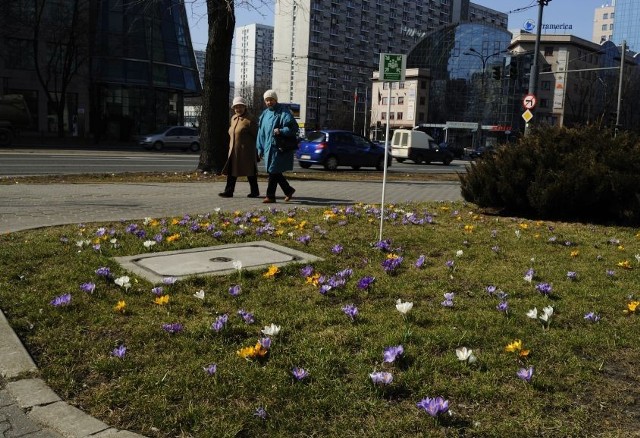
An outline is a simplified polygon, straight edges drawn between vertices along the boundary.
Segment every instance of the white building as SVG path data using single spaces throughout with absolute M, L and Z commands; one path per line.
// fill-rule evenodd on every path
M 301 0 L 294 2 L 287 0 L 276 0 L 273 69 L 273 88 L 277 91 L 280 101 L 300 104 L 300 127 L 306 129 L 351 127 L 354 110 L 354 94 L 359 94 L 356 106 L 357 119 L 356 130 L 361 131 L 365 109 L 365 93 L 371 96 L 371 78 L 378 65 L 380 53 L 406 53 L 427 33 L 443 25 L 472 20 L 488 21 L 506 28 L 507 15 L 471 4 L 468 0 L 433 1 L 421 0 Z M 474 10 L 474 18 L 469 14 Z
M 272 69 L 273 47 L 274 27 L 260 24 L 251 24 L 235 28 L 233 55 L 234 73 L 234 85 L 238 94 L 248 98 L 253 98 L 254 91 L 260 93 L 271 87 L 272 79 Z
M 599 44 L 605 41 L 612 40 L 613 36 L 615 11 L 615 0 L 612 0 L 612 4 L 604 4 L 594 10 L 594 15 L 593 26 L 592 41 Z

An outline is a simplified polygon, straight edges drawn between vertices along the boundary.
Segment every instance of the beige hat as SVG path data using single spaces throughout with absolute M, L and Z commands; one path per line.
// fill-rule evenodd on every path
M 267 98 L 271 98 L 275 100 L 276 101 L 278 100 L 277 95 L 275 91 L 271 89 L 269 89 L 264 93 L 263 98 L 265 101 Z
M 247 105 L 245 99 L 242 97 L 238 96 L 236 97 L 235 97 L 233 101 L 232 108 L 238 105 L 248 106 Z

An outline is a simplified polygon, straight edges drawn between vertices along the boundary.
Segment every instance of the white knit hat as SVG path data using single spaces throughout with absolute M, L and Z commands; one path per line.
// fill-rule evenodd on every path
M 267 98 L 271 98 L 275 100 L 276 101 L 278 100 L 277 95 L 275 91 L 271 89 L 269 89 L 264 93 L 263 98 L 265 101 Z
M 239 96 L 236 96 L 233 101 L 232 108 L 238 105 L 240 105 L 247 106 L 246 102 L 244 98 Z

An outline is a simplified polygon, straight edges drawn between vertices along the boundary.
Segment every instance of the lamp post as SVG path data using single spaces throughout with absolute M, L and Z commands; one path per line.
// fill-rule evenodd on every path
M 477 132 L 476 139 L 476 149 L 482 146 L 482 130 L 483 108 L 486 103 L 484 101 L 486 97 L 485 80 L 487 61 L 491 58 L 499 55 L 506 52 L 506 50 L 499 51 L 488 55 L 484 55 L 478 51 L 474 48 L 470 48 L 469 50 L 463 53 L 464 55 L 473 56 L 477 58 L 481 61 L 482 65 L 481 82 L 481 98 L 482 102 L 479 106 L 479 111 Z
M 530 94 L 536 95 L 537 91 L 538 77 L 538 59 L 540 47 L 541 33 L 542 26 L 543 8 L 552 0 L 537 0 L 539 6 L 538 13 L 537 31 L 534 49 L 533 63 L 532 64 L 528 90 Z M 525 128 L 525 135 L 529 135 L 530 132 L 529 123 L 526 123 Z M 530 111 L 534 112 L 532 108 Z

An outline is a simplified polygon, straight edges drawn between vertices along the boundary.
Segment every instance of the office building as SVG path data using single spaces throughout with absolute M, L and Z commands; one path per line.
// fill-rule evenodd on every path
M 358 96 L 356 103 L 356 131 L 362 131 L 365 109 L 369 104 L 364 98 L 367 91 L 371 90 L 371 77 L 378 67 L 380 53 L 406 53 L 427 34 L 445 25 L 473 20 L 492 22 L 506 29 L 507 14 L 489 14 L 487 8 L 476 7 L 467 0 L 436 1 L 432 0 L 364 0 L 360 1 L 308 0 L 294 2 L 277 0 L 275 6 L 275 24 L 272 85 L 278 94 L 280 101 L 300 104 L 300 124 L 303 129 L 314 129 L 322 127 L 351 127 L 353 122 L 354 94 Z M 474 11 L 475 17 L 470 17 L 470 11 Z
M 271 89 L 274 27 L 258 24 L 251 24 L 235 28 L 233 55 L 234 73 L 234 82 L 237 93 L 252 102 L 256 94 L 261 98 L 264 91 Z
M 113 140 L 130 140 L 134 135 L 156 130 L 159 126 L 184 124 L 184 97 L 202 93 L 183 0 L 160 0 L 152 2 L 126 2 L 111 0 L 88 0 L 77 2 L 47 2 L 42 15 L 36 14 L 35 2 L 8 2 L 9 7 L 0 16 L 0 46 L 4 48 L 0 55 L 0 94 L 23 94 L 33 116 L 32 130 L 42 134 L 63 131 L 70 132 L 75 125 L 78 135 Z M 36 24 L 40 29 L 41 39 L 34 44 L 33 35 Z M 36 70 L 38 66 L 44 80 L 40 81 Z M 38 52 L 39 63 L 34 62 Z
M 640 52 L 640 1 L 636 0 L 616 0 L 615 5 L 615 23 L 613 33 L 613 40 L 617 45 L 621 45 L 625 40 L 628 48 L 635 52 Z
M 610 3 L 604 4 L 594 10 L 594 15 L 593 26 L 592 41 L 596 43 L 600 43 L 611 40 L 613 39 L 613 35 L 615 11 L 615 0 Z
M 194 50 L 194 54 L 197 68 L 198 69 L 199 77 L 201 85 L 202 87 L 204 84 L 204 76 L 206 60 L 206 51 L 202 50 Z

